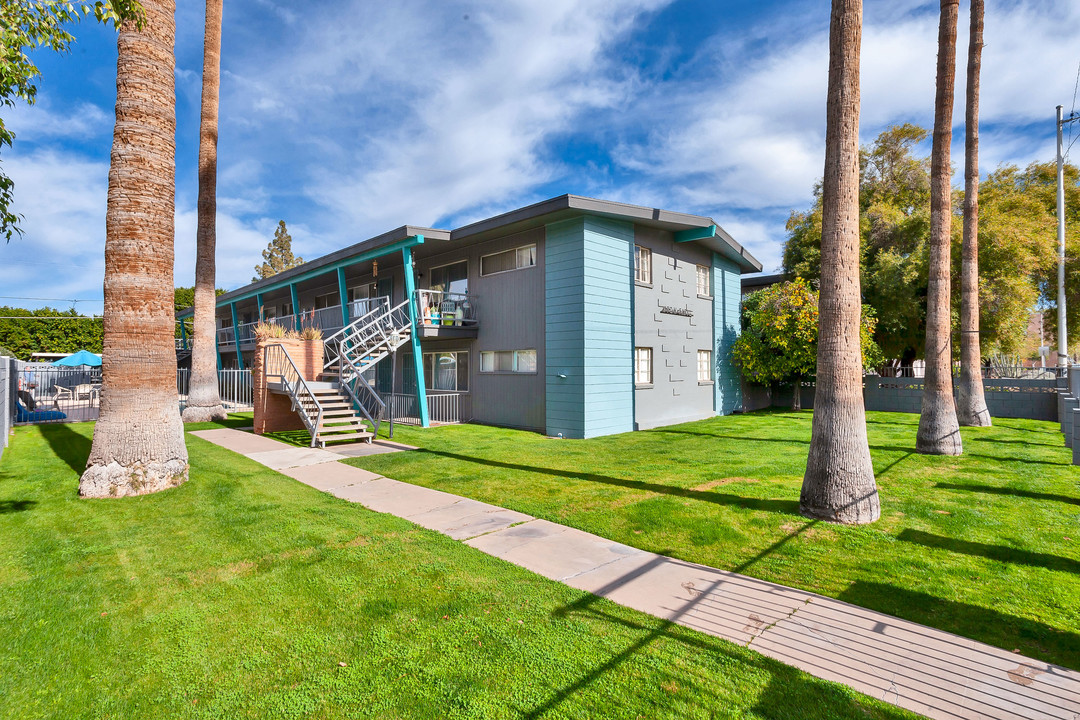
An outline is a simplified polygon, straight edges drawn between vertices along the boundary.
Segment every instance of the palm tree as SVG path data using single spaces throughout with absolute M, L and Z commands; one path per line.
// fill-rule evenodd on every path
M 984 0 L 971 0 L 966 99 L 965 184 L 961 282 L 961 370 L 958 392 L 957 416 L 960 426 L 991 426 L 991 418 L 986 404 L 981 374 L 981 354 L 979 332 L 980 317 L 978 267 L 978 211 L 979 177 L 978 158 L 979 88 L 983 32 Z
M 201 124 L 200 129 L 198 213 L 196 278 L 194 292 L 194 340 L 189 394 L 183 416 L 184 422 L 202 422 L 228 417 L 221 402 L 218 386 L 215 317 L 216 187 L 222 0 L 206 0 Z
M 150 493 L 178 485 L 188 480 L 188 460 L 178 402 L 174 340 L 173 257 L 175 171 L 174 0 L 143 0 L 145 26 L 128 20 L 121 25 L 118 41 L 116 118 L 108 187 L 105 254 L 103 383 L 100 412 L 87 465 L 78 490 L 83 497 L 112 497 Z
M 800 498 L 800 511 L 805 515 L 839 523 L 860 524 L 873 522 L 880 517 L 880 506 L 868 444 L 862 393 L 862 357 L 860 341 L 861 304 L 859 266 L 859 167 L 860 63 L 862 0 L 832 0 L 825 168 L 823 183 L 823 205 L 819 310 L 819 341 L 817 353 L 817 385 L 809 455 Z
M 920 419 L 916 442 L 916 451 L 925 454 L 958 455 L 963 451 L 952 391 L 952 362 L 950 293 L 951 203 L 951 172 L 950 161 L 955 64 L 955 49 L 959 0 L 941 0 L 938 46 L 935 122 L 931 158 L 931 216 L 929 278 L 927 300 L 924 389 Z

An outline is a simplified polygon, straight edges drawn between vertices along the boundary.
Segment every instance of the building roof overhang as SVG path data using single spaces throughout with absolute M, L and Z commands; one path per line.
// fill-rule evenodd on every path
M 452 242 L 467 238 L 478 240 L 520 232 L 568 219 L 588 215 L 628 221 L 645 226 L 669 231 L 676 234 L 702 231 L 701 237 L 686 237 L 735 262 L 743 273 L 761 272 L 762 264 L 710 218 L 706 217 L 617 202 L 566 194 L 456 229 L 451 232 Z

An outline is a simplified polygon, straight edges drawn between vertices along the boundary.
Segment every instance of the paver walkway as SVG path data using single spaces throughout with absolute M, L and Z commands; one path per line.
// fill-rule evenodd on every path
M 313 487 L 380 512 L 391 513 L 464 542 L 480 550 L 576 588 L 650 614 L 748 647 L 821 678 L 834 681 L 932 718 L 1057 719 L 1080 720 L 1080 673 L 819 595 L 639 550 L 574 529 L 480 502 L 382 477 L 338 462 L 335 452 L 298 448 L 236 430 L 218 429 L 191 433 L 242 454 Z

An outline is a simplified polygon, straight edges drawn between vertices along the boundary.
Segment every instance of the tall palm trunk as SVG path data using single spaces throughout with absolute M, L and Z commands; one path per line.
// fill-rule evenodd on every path
M 931 162 L 931 239 L 927 304 L 925 355 L 926 365 L 921 415 L 916 442 L 916 452 L 926 454 L 960 455 L 962 446 L 952 389 L 952 364 L 950 282 L 951 222 L 952 217 L 950 160 L 955 66 L 955 49 L 959 0 L 942 0 L 939 27 L 935 116 Z
M 804 515 L 840 523 L 861 524 L 873 522 L 880 517 L 880 506 L 868 444 L 862 393 L 862 357 L 860 339 L 861 309 L 859 247 L 859 161 L 860 63 L 862 0 L 832 0 L 825 170 L 823 184 L 823 207 L 816 394 L 809 453 L 799 506 Z
M 970 0 L 970 36 L 968 56 L 966 100 L 965 181 L 964 215 L 961 278 L 961 371 L 958 389 L 957 415 L 959 424 L 966 426 L 991 426 L 991 419 L 985 400 L 981 372 L 981 353 L 979 333 L 980 319 L 978 266 L 979 178 L 978 153 L 979 131 L 979 89 L 983 32 L 984 0 Z
M 222 0 L 206 0 L 201 124 L 200 129 L 198 215 L 196 276 L 194 294 L 194 342 L 192 354 L 192 369 L 188 399 L 183 415 L 184 422 L 202 422 L 227 418 L 221 402 L 218 386 L 215 313 L 216 299 L 215 289 L 216 281 L 216 183 Z
M 188 459 L 178 405 L 174 338 L 173 263 L 175 169 L 174 0 L 143 0 L 147 23 L 140 31 L 132 21 L 122 24 L 118 41 L 116 120 L 109 176 L 106 223 L 104 301 L 103 382 L 100 411 L 87 468 L 81 477 L 79 491 L 83 497 L 111 497 L 149 493 L 179 485 L 188 479 Z

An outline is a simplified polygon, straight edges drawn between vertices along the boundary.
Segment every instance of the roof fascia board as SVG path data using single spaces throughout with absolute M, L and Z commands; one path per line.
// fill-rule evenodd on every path
M 414 234 L 392 243 L 363 252 L 347 256 L 306 271 L 284 277 L 285 272 L 266 279 L 272 282 L 263 285 L 259 283 L 246 289 L 242 288 L 217 297 L 218 306 L 230 302 L 235 302 L 248 299 L 258 294 L 286 288 L 292 283 L 299 283 L 353 265 L 395 253 L 405 248 L 409 248 L 425 243 L 425 236 L 421 234 Z

